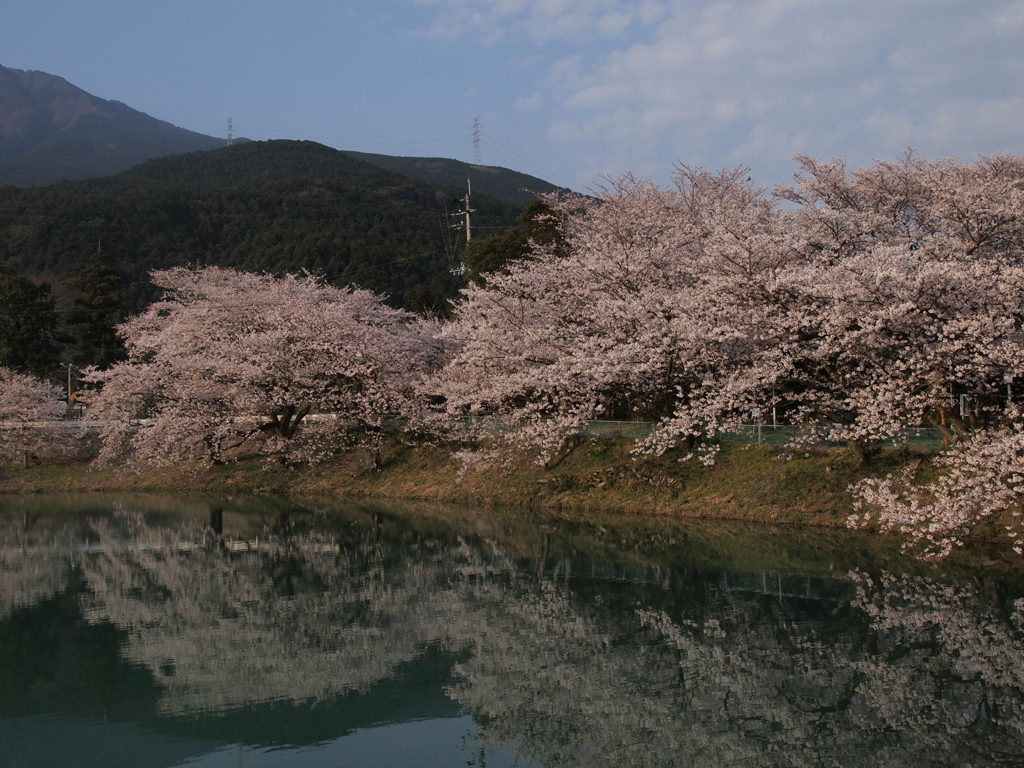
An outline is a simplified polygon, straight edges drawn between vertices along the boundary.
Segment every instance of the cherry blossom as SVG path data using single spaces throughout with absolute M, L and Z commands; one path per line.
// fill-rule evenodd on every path
M 881 486 L 861 486 L 862 503 L 887 505 L 881 521 L 909 532 L 932 519 L 954 539 L 1016 498 L 1016 471 L 995 463 L 1000 450 L 1016 451 L 1005 391 L 1024 375 L 1024 158 L 990 157 L 971 163 L 923 160 L 910 155 L 850 173 L 842 163 L 800 158 L 794 185 L 767 194 L 751 186 L 743 168 L 714 173 L 680 166 L 669 188 L 629 176 L 610 181 L 593 197 L 548 198 L 564 237 L 558 250 L 536 243 L 529 258 L 468 287 L 444 335 L 452 355 L 432 384 L 451 416 L 470 417 L 478 438 L 536 447 L 540 462 L 549 462 L 585 421 L 596 417 L 653 421 L 654 434 L 636 445 L 637 452 L 701 454 L 711 463 L 718 433 L 750 422 L 755 414 L 773 412 L 785 423 L 819 428 L 816 435 L 847 443 L 864 464 L 870 462 L 880 440 L 899 437 L 907 427 L 936 426 L 968 467 L 982 461 L 1000 489 L 964 475 L 953 469 L 938 501 L 911 525 Z
M 409 314 L 386 306 L 370 291 L 323 286 L 313 275 L 275 277 L 210 267 L 196 270 L 178 268 L 152 273 L 152 281 L 166 291 L 163 299 L 119 327 L 129 352 L 129 360 L 89 377 L 103 388 L 93 415 L 112 423 L 105 431 L 102 459 L 161 464 L 192 456 L 221 461 L 230 451 L 250 448 L 309 460 L 317 448 L 355 429 L 358 435 L 377 434 L 387 413 L 410 411 L 416 379 L 436 351 L 430 326 Z
M 51 457 L 59 457 L 74 452 L 81 431 L 72 424 L 58 422 L 67 409 L 63 401 L 64 394 L 60 388 L 31 376 L 0 367 L 0 461 L 22 461 L 27 455 L 46 454 Z
M 850 527 L 877 526 L 884 530 L 894 530 L 906 536 L 905 549 L 918 551 L 923 557 L 945 557 L 956 546 L 961 546 L 980 522 L 1004 516 L 1008 522 L 1004 524 L 1016 552 L 1024 555 L 1020 501 L 1024 483 L 1024 426 L 1019 419 L 1007 428 L 977 433 L 936 460 L 945 473 L 934 481 L 919 488 L 908 473 L 882 479 L 866 478 L 854 486 L 855 504 L 862 511 L 847 520 Z

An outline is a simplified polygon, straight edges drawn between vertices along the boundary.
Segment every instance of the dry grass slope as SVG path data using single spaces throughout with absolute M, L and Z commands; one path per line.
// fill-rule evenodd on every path
M 211 467 L 183 465 L 136 474 L 74 466 L 0 467 L 0 493 L 120 491 L 202 492 L 277 495 L 328 496 L 333 498 L 412 500 L 558 511 L 575 516 L 599 512 L 630 516 L 736 520 L 829 527 L 841 527 L 852 508 L 847 487 L 867 472 L 884 473 L 921 460 L 919 456 L 896 450 L 883 455 L 871 470 L 863 470 L 845 451 L 829 450 L 801 452 L 790 458 L 775 448 L 724 446 L 714 467 L 705 467 L 695 461 L 680 463 L 677 456 L 632 457 L 629 440 L 584 440 L 572 447 L 550 468 L 539 467 L 528 455 L 511 455 L 504 461 L 460 475 L 460 466 L 443 447 L 413 444 L 394 438 L 382 449 L 382 467 L 375 470 L 370 453 L 358 450 L 340 452 L 330 460 L 311 467 L 277 467 L 255 459 Z

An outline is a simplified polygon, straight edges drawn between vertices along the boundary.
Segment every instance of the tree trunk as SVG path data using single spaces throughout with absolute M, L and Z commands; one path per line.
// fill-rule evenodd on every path
M 950 427 L 952 425 L 947 423 L 947 415 L 944 410 L 940 409 L 938 417 L 933 413 L 928 415 L 927 422 L 940 432 L 943 440 L 944 448 L 948 449 L 951 444 L 957 440 L 957 435 Z M 967 434 L 962 421 L 958 419 L 951 424 L 959 423 L 959 429 L 963 430 L 960 435 Z
M 871 465 L 873 457 L 878 454 L 879 449 L 872 447 L 867 440 L 848 440 L 847 444 L 853 454 L 857 459 L 861 467 L 866 467 Z
M 211 506 L 210 511 L 210 527 L 216 535 L 220 536 L 223 532 L 223 507 L 217 506 Z

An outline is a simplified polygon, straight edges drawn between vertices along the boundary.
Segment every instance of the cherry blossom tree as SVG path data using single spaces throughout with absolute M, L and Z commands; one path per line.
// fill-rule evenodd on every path
M 187 456 L 222 461 L 228 452 L 247 447 L 296 459 L 311 459 L 315 450 L 355 427 L 362 435 L 377 435 L 386 413 L 409 413 L 415 404 L 414 383 L 435 352 L 429 323 L 388 307 L 369 291 L 324 286 L 312 275 L 275 277 L 210 267 L 196 270 L 178 268 L 152 273 L 152 280 L 166 295 L 144 313 L 119 326 L 130 359 L 90 378 L 103 386 L 93 416 L 112 422 L 105 432 L 104 460 L 126 460 L 139 464 L 165 464 Z
M 849 521 L 854 526 L 874 525 L 906 534 L 907 546 L 926 556 L 945 556 L 982 522 L 1007 514 L 1011 539 L 1021 540 L 1019 499 L 1024 446 L 1020 414 L 1008 399 L 1007 384 L 1024 375 L 1024 286 L 1021 257 L 1024 247 L 1024 160 L 1006 157 L 984 158 L 975 164 L 922 160 L 907 156 L 897 163 L 887 163 L 847 176 L 840 163 L 820 164 L 805 158 L 797 187 L 779 192 L 802 205 L 802 221 L 821 255 L 819 285 L 828 285 L 832 297 L 822 305 L 809 359 L 821 361 L 817 367 L 804 366 L 804 408 L 832 409 L 849 417 L 844 430 L 866 444 L 871 437 L 895 433 L 901 425 L 927 423 L 940 429 L 954 449 L 936 460 L 944 475 L 920 488 L 909 475 L 862 481 L 853 489 L 861 512 Z
M 974 163 L 923 160 L 910 155 L 849 174 L 843 163 L 802 158 L 794 186 L 777 188 L 772 198 L 749 185 L 744 168 L 715 173 L 680 166 L 670 188 L 629 177 L 611 181 L 595 198 L 549 198 L 562 232 L 560 249 L 535 243 L 530 257 L 469 287 L 444 335 L 454 350 L 436 385 L 450 415 L 473 415 L 484 428 L 490 416 L 501 423 L 505 441 L 538 447 L 540 461 L 548 461 L 585 420 L 599 417 L 654 421 L 655 433 L 636 450 L 660 453 L 679 446 L 708 448 L 717 433 L 749 422 L 752 412 L 773 408 L 790 424 L 820 426 L 831 440 L 844 441 L 867 464 L 881 439 L 897 438 L 907 426 L 935 425 L 950 443 L 971 442 L 959 455 L 975 470 L 953 471 L 941 492 L 950 502 L 928 507 L 928 515 L 961 532 L 1016 497 L 1015 471 L 993 464 L 1001 440 L 1010 451 L 1018 432 L 1005 406 L 1004 387 L 1024 376 L 1024 159 L 1011 157 L 983 158 Z M 977 491 L 982 463 L 999 481 L 999 493 Z M 863 486 L 863 499 L 881 503 L 884 495 Z M 887 501 L 893 521 L 905 512 Z
M 909 156 L 848 175 L 840 162 L 824 164 L 802 157 L 796 186 L 775 190 L 778 195 L 802 206 L 795 217 L 808 259 L 790 278 L 792 294 L 799 297 L 795 310 L 782 315 L 795 342 L 786 349 L 794 370 L 785 394 L 806 415 L 819 415 L 840 426 L 839 433 L 863 451 L 870 440 L 892 435 L 903 426 L 925 422 L 943 430 L 950 441 L 964 436 L 972 429 L 1000 419 L 1003 405 L 1000 394 L 1004 377 L 1021 375 L 1023 309 L 1020 255 L 1024 242 L 1021 215 L 1024 210 L 1024 161 L 1018 158 L 986 158 L 974 164 L 922 160 Z M 965 395 L 970 405 L 961 415 L 958 396 Z
M 855 503 L 860 511 L 848 520 L 849 527 L 877 526 L 883 530 L 896 531 L 906 536 L 905 550 L 914 550 L 926 558 L 945 557 L 956 546 L 961 546 L 981 522 L 1005 518 L 1004 526 L 1017 554 L 1024 554 L 1021 495 L 1024 490 L 1024 428 L 1019 413 L 1012 424 L 999 430 L 976 432 L 967 440 L 936 460 L 944 472 L 938 479 L 921 487 L 914 483 L 910 473 L 882 478 L 867 478 L 854 485 Z
M 62 391 L 57 387 L 31 376 L 0 367 L 0 461 L 27 460 L 27 456 L 39 453 L 59 454 L 75 441 L 66 439 L 73 436 L 66 430 L 58 430 L 58 420 L 65 410 Z
M 945 431 L 948 440 L 959 439 L 975 428 L 1001 419 L 1000 384 L 1006 376 L 1020 375 L 1022 309 L 1020 252 L 1023 241 L 1019 220 L 1024 163 L 1015 158 L 990 158 L 969 166 L 948 161 L 928 162 L 908 157 L 847 176 L 841 163 L 821 164 L 804 157 L 796 187 L 776 189 L 776 196 L 801 206 L 779 223 L 790 233 L 788 257 L 782 267 L 761 279 L 762 294 L 747 293 L 753 299 L 744 309 L 757 321 L 747 326 L 745 352 L 716 367 L 707 387 L 666 421 L 650 445 L 660 451 L 681 436 L 739 421 L 751 407 L 778 406 L 792 423 L 828 424 L 833 440 L 845 440 L 865 463 L 870 458 L 872 442 L 897 435 L 904 426 L 929 423 Z M 734 290 L 720 285 L 721 295 L 730 296 Z M 960 394 L 967 398 L 967 407 L 960 407 Z
M 107 456 L 160 463 L 191 455 L 218 460 L 246 445 L 307 458 L 342 425 L 312 420 L 317 411 L 328 411 L 374 435 L 389 411 L 419 417 L 429 399 L 440 431 L 468 423 L 466 437 L 534 448 L 540 461 L 548 464 L 589 418 L 650 420 L 655 432 L 636 446 L 637 452 L 698 454 L 711 463 L 717 434 L 749 422 L 752 413 L 773 409 L 789 424 L 816 427 L 869 463 L 881 439 L 897 438 L 907 426 L 935 425 L 956 448 L 945 484 L 924 489 L 934 502 L 919 502 L 895 480 L 860 486 L 860 499 L 881 524 L 949 541 L 1017 499 L 1018 426 L 1002 392 L 1024 373 L 1024 159 L 1011 157 L 929 161 L 909 155 L 850 173 L 843 163 L 800 158 L 794 184 L 768 193 L 751 185 L 745 168 L 712 172 L 680 165 L 669 187 L 629 176 L 609 181 L 592 196 L 546 197 L 556 235 L 531 242 L 528 255 L 466 287 L 454 320 L 441 328 L 388 308 L 366 291 L 321 286 L 310 276 L 278 279 L 223 270 L 171 270 L 154 275 L 168 297 L 122 327 L 131 359 L 95 378 L 115 424 L 107 430 Z M 493 446 L 482 446 L 476 457 L 501 455 Z
M 698 391 L 721 359 L 749 359 L 750 327 L 773 328 L 762 320 L 761 285 L 793 255 L 774 205 L 742 180 L 744 169 L 715 174 L 681 167 L 672 190 L 630 177 L 611 182 L 598 198 L 549 198 L 562 228 L 561 247 L 536 245 L 530 260 L 489 275 L 486 286 L 470 285 L 454 321 L 443 333 L 456 350 L 438 379 L 450 413 L 495 416 L 515 428 L 505 434 L 511 442 L 536 444 L 545 462 L 584 420 L 597 417 L 659 420 Z

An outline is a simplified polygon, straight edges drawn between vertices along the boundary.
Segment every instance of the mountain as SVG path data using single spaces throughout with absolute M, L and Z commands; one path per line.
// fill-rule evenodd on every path
M 120 102 L 101 99 L 57 76 L 37 71 L 26 71 L 0 66 L 0 185 L 41 186 L 60 181 L 113 175 L 150 159 L 222 147 L 223 140 L 186 130 L 131 108 Z M 350 157 L 435 186 L 456 188 L 464 193 L 467 179 L 471 180 L 473 195 L 483 195 L 524 205 L 538 193 L 555 192 L 561 188 L 539 178 L 500 167 L 473 165 L 446 158 L 403 157 L 348 151 Z
M 103 176 L 123 171 L 149 159 L 173 154 L 213 149 L 222 145 L 222 140 L 183 129 L 133 109 L 117 101 L 108 101 L 89 94 L 60 77 L 37 71 L 24 71 L 0 66 L 0 185 L 37 186 L 64 180 Z
M 480 194 L 524 205 L 539 194 L 565 190 L 542 179 L 500 167 L 474 165 L 450 159 L 417 157 L 400 157 L 350 151 L 345 151 L 349 156 L 397 173 L 428 183 L 458 188 L 465 192 L 467 179 L 471 182 L 473 196 Z
M 149 270 L 187 264 L 214 265 L 274 273 L 310 270 L 339 285 L 353 284 L 387 294 L 395 305 L 454 296 L 464 281 L 453 271 L 459 261 L 446 242 L 452 235 L 444 207 L 463 190 L 409 178 L 308 140 L 253 142 L 151 160 L 116 175 L 35 187 L 0 187 L 0 257 L 25 274 L 59 280 L 76 276 L 102 240 L 102 249 L 116 258 L 129 287 L 128 308 L 138 308 L 154 297 L 145 277 Z M 489 233 L 515 225 L 521 205 L 474 193 L 473 227 Z

